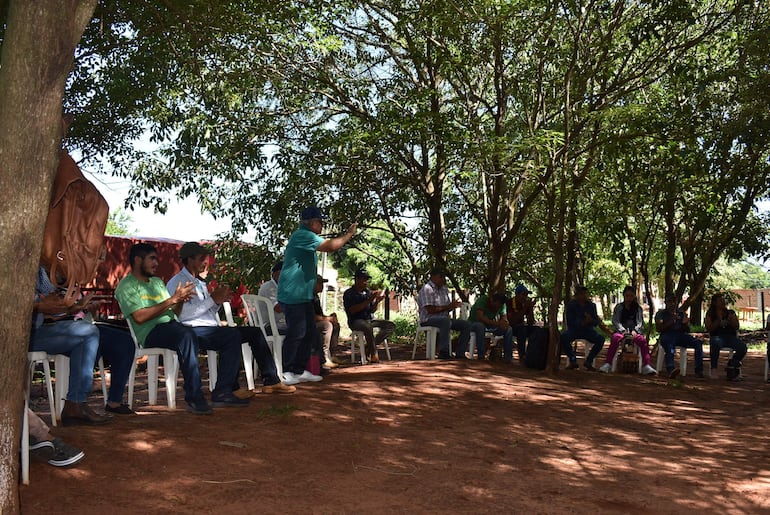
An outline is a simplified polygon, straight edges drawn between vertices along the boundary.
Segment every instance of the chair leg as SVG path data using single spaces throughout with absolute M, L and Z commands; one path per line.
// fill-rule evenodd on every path
M 147 365 L 148 387 L 148 405 L 157 405 L 158 383 L 158 368 L 159 364 L 158 359 L 158 355 L 147 355 Z
M 164 367 L 167 401 L 169 409 L 174 410 L 176 409 L 176 390 L 179 367 L 179 363 L 177 354 L 175 351 L 167 350 L 164 353 Z
M 22 430 L 20 451 L 21 455 L 20 463 L 22 479 L 22 484 L 27 485 L 30 483 L 29 476 L 29 401 L 29 391 L 25 397 L 23 418 L 22 423 Z
M 104 362 L 101 356 L 98 361 L 98 366 L 100 373 L 101 382 L 101 386 L 103 394 L 103 398 L 106 405 L 108 396 L 108 390 L 105 372 Z
M 679 347 L 680 351 L 680 374 L 682 377 L 686 376 L 687 366 L 687 347 Z
M 255 379 L 253 358 L 253 354 L 250 347 L 249 343 L 242 343 L 242 355 L 244 364 L 244 368 L 247 381 L 247 385 L 250 390 L 254 390 L 255 386 Z
M 61 420 L 61 415 L 65 402 L 69 387 L 69 379 L 70 361 L 69 357 L 62 354 L 58 354 L 54 356 L 54 360 L 56 373 L 56 382 L 55 389 L 56 393 L 55 410 L 55 417 L 59 420 Z
M 208 350 L 207 353 L 209 376 L 209 391 L 213 392 L 216 387 L 218 375 L 217 370 L 217 351 Z
M 387 358 L 390 362 L 391 358 L 391 355 L 387 339 L 384 340 Z

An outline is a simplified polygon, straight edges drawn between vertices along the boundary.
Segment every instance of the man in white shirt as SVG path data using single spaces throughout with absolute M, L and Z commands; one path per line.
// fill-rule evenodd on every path
M 463 303 L 459 300 L 451 301 L 449 291 L 446 286 L 445 271 L 435 266 L 430 272 L 430 280 L 419 291 L 418 295 L 419 317 L 419 324 L 423 326 L 430 326 L 439 328 L 439 359 L 452 359 L 450 348 L 451 329 L 460 332 L 456 356 L 462 360 L 465 356 L 465 351 L 469 342 L 471 325 L 468 321 L 450 318 L 449 314 Z
M 285 335 L 287 327 L 285 317 L 281 307 L 277 300 L 278 282 L 283 265 L 283 261 L 278 261 L 273 266 L 271 272 L 271 279 L 263 284 L 258 291 L 258 295 L 267 298 L 273 303 L 275 318 L 279 334 Z M 261 315 L 263 320 L 268 320 L 268 314 L 265 310 L 264 306 L 260 304 L 260 309 L 263 310 Z M 271 337 L 271 328 L 267 326 L 264 328 L 267 335 Z
M 206 282 L 199 276 L 207 270 L 210 250 L 195 242 L 184 243 L 179 253 L 184 266 L 167 284 L 168 291 L 175 291 L 178 284 L 191 283 L 195 285 L 194 295 L 184 303 L 178 318 L 182 324 L 191 328 L 197 334 L 201 350 L 219 350 L 218 379 L 214 390 L 216 394 L 237 399 L 233 394 L 233 386 L 238 384 L 237 379 L 240 367 L 242 341 L 249 341 L 262 373 L 265 393 L 290 393 L 296 390 L 282 384 L 278 378 L 274 361 L 264 336 L 258 328 L 237 328 L 220 326 L 218 313 L 221 304 L 233 297 L 229 286 L 219 286 L 209 293 Z M 241 329 L 247 330 L 248 334 L 242 334 Z

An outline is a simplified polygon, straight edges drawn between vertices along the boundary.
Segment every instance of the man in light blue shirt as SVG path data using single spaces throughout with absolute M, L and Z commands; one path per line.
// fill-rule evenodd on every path
M 355 235 L 357 224 L 353 223 L 345 234 L 339 237 L 323 240 L 320 236 L 326 217 L 317 206 L 304 208 L 301 214 L 299 227 L 290 238 L 285 252 L 281 274 L 278 283 L 278 300 L 286 317 L 287 331 L 283 345 L 284 382 L 289 385 L 310 381 L 320 381 L 322 377 L 311 373 L 305 369 L 311 353 L 311 346 L 318 338 L 313 302 L 315 285 L 317 276 L 317 252 L 332 252 L 341 248 Z
M 173 294 L 180 285 L 190 284 L 194 286 L 192 294 L 182 305 L 178 317 L 180 323 L 191 328 L 197 336 L 199 349 L 219 351 L 217 383 L 213 390 L 216 394 L 213 401 L 215 406 L 244 406 L 249 403 L 232 395 L 232 387 L 237 381 L 241 358 L 241 339 L 237 329 L 219 326 L 217 312 L 221 303 L 229 299 L 232 294 L 228 287 L 220 287 L 209 293 L 205 282 L 199 276 L 208 266 L 209 250 L 195 242 L 188 242 L 181 247 L 180 254 L 184 267 L 166 285 L 169 295 Z
M 228 327 L 220 325 L 218 310 L 223 302 L 230 300 L 232 292 L 228 286 L 219 286 L 209 293 L 206 282 L 200 276 L 208 268 L 209 249 L 195 242 L 187 242 L 179 249 L 184 268 L 168 282 L 167 287 L 170 293 L 176 290 L 179 284 L 193 284 L 195 288 L 191 297 L 184 303 L 178 316 L 180 322 L 194 331 L 198 337 L 200 348 L 208 350 L 216 350 L 220 352 L 216 390 L 235 391 L 239 390 L 238 378 L 241 356 L 241 343 L 245 341 L 249 343 L 260 370 L 263 383 L 262 393 L 291 393 L 295 391 L 294 387 L 283 385 L 278 376 L 274 359 L 261 329 L 253 327 Z M 244 366 L 253 366 L 250 362 Z

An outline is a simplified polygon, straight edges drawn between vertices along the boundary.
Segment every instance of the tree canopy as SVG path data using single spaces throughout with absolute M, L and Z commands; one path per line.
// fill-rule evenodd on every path
M 628 282 L 635 284 L 664 276 L 663 289 L 698 296 L 718 257 L 768 252 L 767 217 L 754 209 L 755 201 L 768 196 L 768 48 L 770 20 L 767 3 L 732 0 L 655 2 L 580 1 L 352 2 L 209 2 L 167 0 L 160 7 L 131 2 L 100 5 L 80 45 L 67 92 L 67 105 L 82 123 L 70 132 L 88 159 L 103 159 L 133 182 L 130 201 L 163 209 L 169 191 L 180 196 L 196 195 L 205 211 L 232 217 L 234 235 L 253 227 L 268 250 L 278 252 L 302 207 L 315 202 L 331 213 L 335 228 L 356 220 L 370 233 L 357 241 L 369 246 L 387 229 L 389 245 L 403 284 L 418 285 L 433 262 L 447 267 L 458 289 L 499 291 L 525 280 L 559 304 L 574 283 L 585 281 L 588 262 L 608 256 L 629 269 Z M 147 133 L 157 148 L 142 152 L 132 143 Z

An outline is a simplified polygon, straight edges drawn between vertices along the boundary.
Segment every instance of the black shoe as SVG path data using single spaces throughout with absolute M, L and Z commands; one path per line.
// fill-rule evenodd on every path
M 584 365 L 585 370 L 591 372 L 595 372 L 596 370 L 597 369 L 593 366 L 589 364 L 588 365 Z
M 47 440 L 37 440 L 34 436 L 30 435 L 29 438 L 29 453 L 32 458 L 39 461 L 49 461 L 55 452 L 55 445 L 53 441 Z
M 135 415 L 136 413 L 126 404 L 121 404 L 117 407 L 113 407 L 108 404 L 105 407 L 105 411 L 108 412 L 123 415 Z
M 578 362 L 570 362 L 570 364 L 565 368 L 568 370 L 574 370 L 579 368 L 579 365 L 576 363 Z
M 451 360 L 452 358 L 451 354 L 447 351 L 439 351 L 438 358 L 438 359 L 443 360 Z
M 214 407 L 244 407 L 250 405 L 250 399 L 240 399 L 234 396 L 230 391 L 226 393 L 220 394 L 212 396 L 212 403 Z
M 52 457 L 48 461 L 49 464 L 58 467 L 66 467 L 76 464 L 84 458 L 84 452 L 67 444 L 57 437 L 53 442 L 54 446 L 54 452 Z
M 727 380 L 733 381 L 737 380 L 740 376 L 740 369 L 741 368 L 728 366 L 727 368 L 726 366 L 726 376 Z
M 187 410 L 194 414 L 199 414 L 208 415 L 214 412 L 211 407 L 205 400 L 201 400 L 194 402 L 188 402 Z
M 675 379 L 679 377 L 680 373 L 680 369 L 679 368 L 675 368 L 669 372 L 669 378 L 671 379 Z
M 698 379 L 704 379 L 705 376 L 704 375 L 703 371 L 696 371 L 694 374 L 695 378 Z

